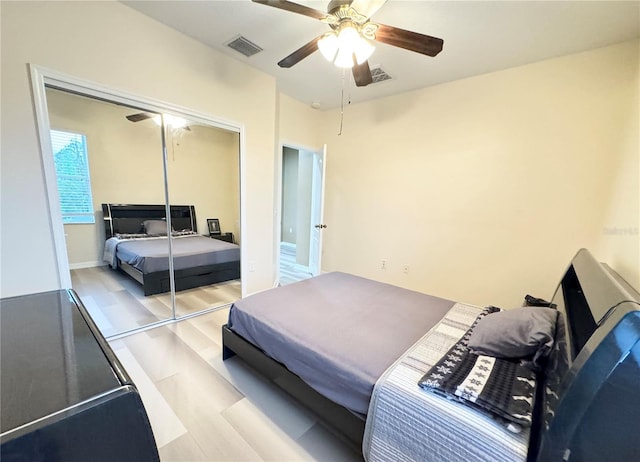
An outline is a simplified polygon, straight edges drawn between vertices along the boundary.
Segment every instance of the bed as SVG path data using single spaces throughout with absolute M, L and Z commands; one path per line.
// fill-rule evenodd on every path
M 483 325 L 495 326 L 496 307 L 481 308 L 445 300 L 336 272 L 257 294 L 232 304 L 227 325 L 223 326 L 223 360 L 237 355 L 316 413 L 323 422 L 361 450 L 367 462 L 414 460 L 452 461 L 475 460 L 527 461 L 582 460 L 640 460 L 640 444 L 633 431 L 640 405 L 640 295 L 605 264 L 598 263 L 584 248 L 572 259 L 545 313 L 553 312 L 552 341 L 540 368 L 522 367 L 523 360 L 497 358 L 494 362 L 528 371 L 528 379 L 518 373 L 510 381 L 531 391 L 525 397 L 513 392 L 508 405 L 520 403 L 530 412 L 525 416 L 517 414 L 520 426 L 482 408 L 468 397 L 443 396 L 424 387 L 427 379 L 462 344 L 470 344 Z M 499 316 L 525 313 L 525 307 L 498 312 Z M 345 392 L 345 387 L 355 384 L 354 391 Z M 383 311 L 382 318 L 371 314 Z M 529 313 L 542 313 L 526 307 Z
M 104 259 L 112 268 L 123 271 L 142 285 L 145 296 L 171 291 L 169 272 L 169 247 L 166 228 L 166 209 L 165 205 L 102 204 L 106 240 L 105 244 Z M 172 248 L 175 289 L 179 291 L 240 278 L 240 249 L 238 245 L 198 235 L 196 223 L 195 210 L 194 206 L 171 205 Z

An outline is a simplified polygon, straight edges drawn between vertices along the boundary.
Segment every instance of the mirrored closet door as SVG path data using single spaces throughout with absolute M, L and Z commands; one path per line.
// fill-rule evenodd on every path
M 103 334 L 110 337 L 174 319 L 225 306 L 241 297 L 240 270 L 240 133 L 195 116 L 189 119 L 158 107 L 143 109 L 144 104 L 117 102 L 61 87 L 45 85 L 45 94 L 56 175 L 57 188 L 72 286 L 78 293 Z
M 167 160 L 167 173 L 170 203 L 177 209 L 171 213 L 193 216 L 193 228 L 184 229 L 172 216 L 172 238 L 173 268 L 176 291 L 176 317 L 189 316 L 201 311 L 227 305 L 241 297 L 240 274 L 240 208 L 239 133 L 204 123 L 194 118 L 187 119 L 166 113 L 165 117 Z
M 166 215 L 164 211 L 165 195 L 161 126 L 144 126 L 132 123 L 126 116 L 140 111 L 136 109 L 48 87 L 46 94 L 58 191 L 73 290 L 77 292 L 105 337 L 114 335 L 174 317 L 171 297 L 147 297 L 137 276 L 144 268 L 132 261 L 117 260 L 116 250 L 133 254 L 143 239 L 137 240 L 136 235 L 145 236 L 143 222 L 137 223 L 133 211 L 129 217 L 120 216 L 116 208 L 123 204 L 158 204 L 159 208 L 157 218 L 164 221 Z M 154 242 L 157 252 L 169 254 L 169 242 L 161 239 Z M 114 211 L 109 212 L 113 203 Z

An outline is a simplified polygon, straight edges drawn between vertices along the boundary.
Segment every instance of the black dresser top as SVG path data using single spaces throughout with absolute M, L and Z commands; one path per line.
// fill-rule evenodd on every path
M 114 389 L 122 385 L 115 372 L 113 364 L 108 360 L 98 342 L 99 332 L 95 335 L 68 291 L 62 290 L 9 298 L 0 300 L 0 324 L 1 434 L 25 424 L 75 405 L 86 400 Z

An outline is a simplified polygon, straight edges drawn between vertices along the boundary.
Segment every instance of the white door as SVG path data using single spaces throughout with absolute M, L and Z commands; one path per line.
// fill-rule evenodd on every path
M 309 259 L 309 267 L 311 272 L 314 276 L 319 274 L 321 269 L 322 243 L 323 231 L 326 227 L 324 220 L 324 196 L 325 186 L 326 156 L 327 148 L 324 144 L 322 152 L 313 154 L 312 187 L 311 220 Z

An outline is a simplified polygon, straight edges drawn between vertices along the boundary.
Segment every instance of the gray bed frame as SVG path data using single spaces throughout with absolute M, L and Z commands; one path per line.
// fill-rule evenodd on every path
M 118 233 L 139 233 L 143 231 L 143 221 L 151 219 L 166 219 L 166 205 L 110 204 L 102 204 L 106 240 Z M 174 271 L 175 291 L 185 290 L 240 278 L 240 260 L 228 262 L 187 268 Z M 148 273 L 144 273 L 125 262 L 118 260 L 118 267 L 143 286 L 145 296 L 168 292 L 170 291 L 170 275 L 168 270 Z M 172 227 L 177 230 L 189 230 L 197 232 L 195 209 L 194 205 L 170 205 Z
M 556 343 L 558 347 L 551 356 L 546 370 L 539 378 L 528 457 L 528 461 L 561 461 L 565 460 L 598 461 L 640 460 L 640 438 L 636 437 L 635 430 L 640 409 L 640 294 L 605 264 L 598 263 L 587 250 L 583 249 L 576 254 L 562 278 L 552 300 L 566 321 L 566 328 L 556 336 L 566 337 L 566 341 Z M 307 385 L 297 376 L 226 326 L 222 327 L 224 360 L 237 355 L 316 414 L 322 422 L 356 448 L 361 449 L 365 423 L 346 409 L 325 398 Z M 554 390 L 561 399 L 553 402 L 546 399 L 542 392 L 547 386 Z

